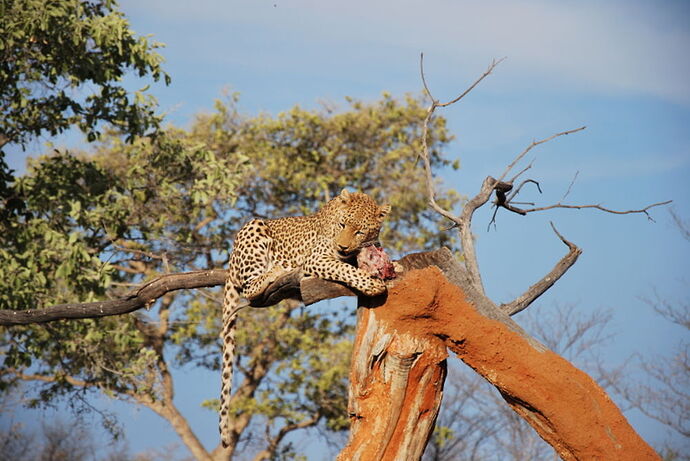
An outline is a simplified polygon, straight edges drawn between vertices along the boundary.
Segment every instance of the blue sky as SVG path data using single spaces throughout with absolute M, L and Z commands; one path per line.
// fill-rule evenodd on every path
M 309 109 L 324 100 L 345 106 L 344 96 L 373 101 L 385 90 L 397 96 L 420 92 L 419 53 L 424 51 L 427 82 L 437 99 L 451 99 L 478 77 L 493 58 L 508 57 L 495 72 L 459 104 L 440 111 L 457 138 L 447 151 L 448 158 L 461 160 L 461 171 L 442 175 L 447 185 L 466 195 L 474 195 L 486 175 L 498 176 L 513 157 L 533 140 L 587 124 L 586 131 L 537 147 L 528 159 L 537 158 L 529 176 L 540 181 L 544 194 L 524 194 L 542 205 L 560 200 L 576 171 L 580 173 L 567 202 L 579 204 L 598 203 L 616 209 L 632 209 L 673 198 L 673 210 L 689 222 L 690 129 L 690 2 L 618 1 L 377 1 L 322 2 L 301 0 L 239 1 L 128 0 L 120 2 L 135 31 L 165 43 L 166 69 L 174 79 L 171 85 L 151 88 L 171 122 L 186 127 L 196 112 L 212 109 L 213 100 L 225 89 L 241 92 L 240 109 L 247 113 L 277 113 L 298 104 Z M 497 303 L 512 299 L 547 272 L 566 251 L 547 225 L 551 220 L 565 236 L 584 250 L 576 266 L 530 309 L 545 312 L 558 303 L 575 303 L 585 312 L 611 308 L 615 338 L 601 353 L 615 364 L 636 353 L 647 356 L 670 355 L 685 333 L 662 319 L 640 299 L 658 293 L 672 302 L 689 298 L 690 248 L 673 225 L 667 208 L 651 210 L 655 223 L 640 215 L 615 216 L 591 210 L 546 212 L 525 217 L 500 213 L 496 230 L 486 232 L 491 210 L 481 210 L 475 218 L 478 254 L 488 292 Z M 175 440 L 174 434 L 159 419 L 144 412 L 130 415 L 133 430 L 127 434 L 135 451 Z M 204 397 L 182 388 L 177 400 L 194 414 L 193 424 L 207 432 L 215 430 L 215 416 L 195 409 L 199 400 L 213 396 L 217 385 L 213 376 L 202 378 Z M 628 418 L 647 440 L 658 443 L 668 437 L 662 429 L 633 412 Z M 9 160 L 12 167 L 22 172 L 26 154 L 12 149 Z M 58 145 L 80 146 L 80 137 L 73 133 L 53 141 Z M 27 153 L 42 150 L 38 142 Z M 217 439 L 208 435 L 209 446 Z

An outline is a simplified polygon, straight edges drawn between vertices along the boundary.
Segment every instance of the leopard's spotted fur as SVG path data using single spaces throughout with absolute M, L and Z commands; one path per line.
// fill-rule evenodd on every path
M 353 193 L 343 190 L 340 195 L 330 201 L 318 212 L 310 216 L 291 217 L 272 220 L 256 219 L 249 222 L 238 232 L 230 260 L 229 274 L 224 293 L 222 340 L 223 344 L 222 378 L 220 420 L 221 441 L 225 447 L 235 443 L 239 435 L 230 428 L 229 406 L 235 343 L 235 325 L 240 298 L 253 298 L 260 294 L 280 275 L 294 268 L 301 268 L 304 274 L 329 280 L 342 282 L 366 295 L 379 295 L 386 290 L 385 283 L 344 261 L 354 257 L 361 248 L 376 241 L 383 219 L 390 211 L 390 205 L 378 206 L 368 195 L 361 193 Z

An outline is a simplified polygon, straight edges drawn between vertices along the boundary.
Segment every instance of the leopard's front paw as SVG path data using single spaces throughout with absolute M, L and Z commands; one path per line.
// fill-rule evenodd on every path
M 369 283 L 365 288 L 361 290 L 364 295 L 371 296 L 377 296 L 382 294 L 386 292 L 387 288 L 384 282 L 377 278 L 371 278 Z

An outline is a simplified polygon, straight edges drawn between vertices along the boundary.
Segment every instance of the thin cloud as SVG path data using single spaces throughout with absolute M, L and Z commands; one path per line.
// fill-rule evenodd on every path
M 683 104 L 690 103 L 690 62 L 687 51 L 690 47 L 690 10 L 681 4 L 666 3 L 664 8 L 639 2 L 551 2 L 539 1 L 525 2 L 503 1 L 481 2 L 438 0 L 423 2 L 417 0 L 328 2 L 304 0 L 277 0 L 246 2 L 216 0 L 192 3 L 180 0 L 155 0 L 142 2 L 122 1 L 124 11 L 130 14 L 156 15 L 183 22 L 188 26 L 187 37 L 193 36 L 195 28 L 203 28 L 205 36 L 230 34 L 235 26 L 251 26 L 268 41 L 322 44 L 336 54 L 355 49 L 380 47 L 388 52 L 395 50 L 408 56 L 424 50 L 445 67 L 459 67 L 471 74 L 494 57 L 510 56 L 510 85 L 521 84 L 567 86 L 582 91 L 648 95 Z M 232 44 L 225 40 L 205 41 L 205 46 L 215 48 L 216 56 L 227 54 Z M 207 49 L 205 55 L 212 56 L 215 50 Z

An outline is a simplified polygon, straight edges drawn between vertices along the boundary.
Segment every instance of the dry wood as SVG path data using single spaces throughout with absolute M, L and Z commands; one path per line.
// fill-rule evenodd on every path
M 389 288 L 388 296 L 377 301 L 360 299 L 355 347 L 351 368 L 349 409 L 352 425 L 349 443 L 338 457 L 339 461 L 419 460 L 433 429 L 444 379 L 446 349 L 450 350 L 498 389 L 508 404 L 523 418 L 566 460 L 658 460 L 658 456 L 634 431 L 620 411 L 594 381 L 563 358 L 531 342 L 524 332 L 516 331 L 500 319 L 505 315 L 487 299 L 477 293 L 470 295 L 464 289 L 472 290 L 464 270 L 437 251 L 446 276 L 434 268 L 410 271 L 397 283 Z M 494 320 L 479 313 L 487 309 L 493 311 Z M 431 255 L 423 254 L 420 259 L 429 261 Z M 414 263 L 407 268 L 422 265 Z

